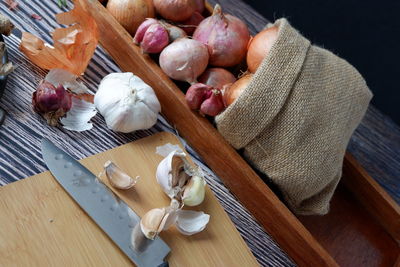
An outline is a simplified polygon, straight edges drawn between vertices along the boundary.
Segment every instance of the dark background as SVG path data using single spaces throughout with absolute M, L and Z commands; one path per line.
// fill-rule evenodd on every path
M 400 15 L 400 0 L 324 0 L 320 1 L 312 0 L 301 1 L 295 0 L 244 0 L 265 17 L 271 21 L 281 17 L 287 17 L 291 24 L 314 43 L 330 50 L 344 58 L 357 68 L 366 80 L 368 85 L 374 94 L 372 103 L 400 125 Z

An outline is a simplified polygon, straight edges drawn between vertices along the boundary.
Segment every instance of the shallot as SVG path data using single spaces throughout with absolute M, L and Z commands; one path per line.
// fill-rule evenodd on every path
M 155 16 L 154 8 L 152 0 L 109 0 L 107 4 L 107 9 L 116 20 L 133 36 L 139 26 L 146 18 L 150 18 Z
M 251 41 L 248 49 L 247 56 L 246 61 L 247 59 L 248 70 L 253 73 L 255 72 L 263 60 L 269 53 L 273 45 L 277 38 L 278 34 L 278 26 L 273 26 L 262 31 L 255 36 Z
M 140 44 L 142 41 L 147 30 L 151 25 L 159 23 L 158 20 L 151 18 L 146 18 L 146 20 L 140 24 L 140 25 L 137 30 L 133 39 L 134 43 L 136 44 Z
M 244 76 L 238 80 L 234 83 L 233 84 L 224 86 L 223 100 L 226 107 L 232 104 L 242 93 L 246 88 L 250 82 L 253 74 L 249 74 Z
M 200 107 L 203 101 L 210 96 L 209 93 L 210 93 L 212 89 L 213 88 L 209 86 L 201 83 L 198 83 L 191 85 L 187 91 L 185 97 L 187 103 L 190 109 L 195 110 L 201 109 L 200 108 Z
M 198 25 L 204 20 L 204 18 L 198 11 L 194 12 L 190 18 L 182 22 L 183 25 L 181 26 L 184 31 L 189 35 L 193 34 L 193 33 Z
M 221 91 L 217 89 L 213 89 L 210 97 L 208 98 L 201 104 L 200 109 L 200 113 L 205 115 L 212 116 L 216 116 L 223 111 L 225 107 L 223 101 Z
M 159 62 L 162 69 L 170 78 L 181 81 L 185 81 L 192 84 L 196 82 L 199 75 L 204 72 L 207 66 L 209 58 L 207 47 L 203 44 L 195 40 L 186 38 L 182 38 L 172 43 L 163 50 L 160 55 Z
M 37 89 L 32 96 L 32 101 L 33 107 L 36 112 L 40 114 L 47 120 L 48 124 L 52 126 L 56 126 L 60 118 L 64 116 L 71 109 L 72 103 L 71 99 L 72 95 L 66 91 L 66 90 L 61 84 L 56 87 L 51 83 L 46 81 L 42 81 L 39 85 Z
M 198 13 L 202 14 L 205 8 L 205 1 L 203 0 L 194 0 L 194 1 L 196 5 L 196 10 L 194 11 L 200 12 Z
M 218 89 L 222 89 L 225 84 L 235 83 L 236 79 L 235 77 L 232 73 L 225 69 L 221 68 L 208 68 L 198 79 L 198 81 L 205 84 Z
M 223 14 L 220 6 L 217 4 L 214 9 L 212 16 L 208 17 L 201 22 L 193 34 L 193 38 L 208 46 L 210 57 L 210 64 L 214 66 L 227 67 L 236 65 L 242 61 L 246 54 L 248 43 L 250 39 L 249 31 L 245 23 L 238 18 L 228 14 Z
M 140 44 L 141 48 L 144 53 L 160 53 L 169 43 L 169 35 L 166 29 L 162 25 L 157 23 L 150 26 L 145 33 L 142 41 Z
M 153 0 L 154 5 L 156 12 L 164 18 L 176 22 L 183 21 L 189 18 L 197 8 L 196 4 L 194 0 Z

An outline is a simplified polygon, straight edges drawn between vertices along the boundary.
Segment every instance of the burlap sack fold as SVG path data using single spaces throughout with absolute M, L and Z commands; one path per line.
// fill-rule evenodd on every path
M 351 136 L 365 113 L 372 95 L 361 75 L 347 62 L 328 51 L 313 45 L 293 28 L 286 19 L 279 19 L 274 23 L 279 26 L 278 38 L 245 90 L 234 103 L 216 118 L 217 129 L 237 149 L 243 149 L 244 155 L 255 168 L 268 175 L 281 191 L 290 209 L 297 214 L 307 215 L 316 214 L 326 214 L 329 209 L 329 202 L 340 179 L 345 151 Z

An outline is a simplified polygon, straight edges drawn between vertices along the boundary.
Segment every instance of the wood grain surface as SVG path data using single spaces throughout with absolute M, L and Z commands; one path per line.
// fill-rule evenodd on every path
M 371 216 L 367 209 L 363 208 L 351 191 L 341 182 L 338 187 L 331 202 L 330 212 L 324 216 L 304 216 L 300 217 L 301 221 L 320 243 L 332 256 L 341 267 L 358 267 L 393 266 L 397 258 L 400 254 L 400 249 L 398 243 L 385 230 L 378 221 Z
M 97 0 L 77 0 L 96 21 L 100 32 L 100 44 L 113 58 L 122 70 L 134 72 L 154 89 L 161 104 L 163 113 L 172 125 L 176 127 L 183 138 L 191 145 L 218 176 L 222 179 L 224 183 L 254 216 L 258 221 L 275 239 L 286 252 L 300 265 L 326 265 L 335 266 L 336 264 L 329 254 L 325 251 L 297 219 L 266 185 L 237 152 L 233 149 L 207 120 L 188 108 L 182 91 L 168 78 L 154 61 L 147 55 L 143 55 L 138 47 L 132 43 L 132 38 Z
M 0 213 L 8 216 L 0 216 L 0 257 L 2 266 L 131 266 L 131 262 L 118 248 L 69 196 L 56 181 L 48 171 L 28 179 L 9 185 L 0 188 Z M 172 251 L 168 258 L 170 266 L 257 266 L 259 265 L 233 224 L 209 188 L 207 188 L 205 200 L 200 206 L 190 209 L 202 211 L 210 215 L 210 221 L 205 230 L 198 234 L 191 236 L 183 236 L 174 228 L 170 228 L 161 234 L 162 239 L 171 247 Z M 180 144 L 179 140 L 173 135 L 169 133 L 160 133 L 122 146 L 82 160 L 83 164 L 95 174 L 101 172 L 106 161 L 111 160 L 133 177 L 138 175 L 142 178 L 133 188 L 124 191 L 112 189 L 119 196 L 141 217 L 152 208 L 169 206 L 170 200 L 156 183 L 155 174 L 158 164 L 163 158 L 155 153 L 156 147 L 167 143 Z M 16 195 L 20 196 L 18 202 L 13 201 Z

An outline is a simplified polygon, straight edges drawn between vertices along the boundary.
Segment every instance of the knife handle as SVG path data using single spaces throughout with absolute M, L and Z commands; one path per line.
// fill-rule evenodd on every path
M 169 267 L 169 263 L 166 261 L 164 262 L 157 267 Z

